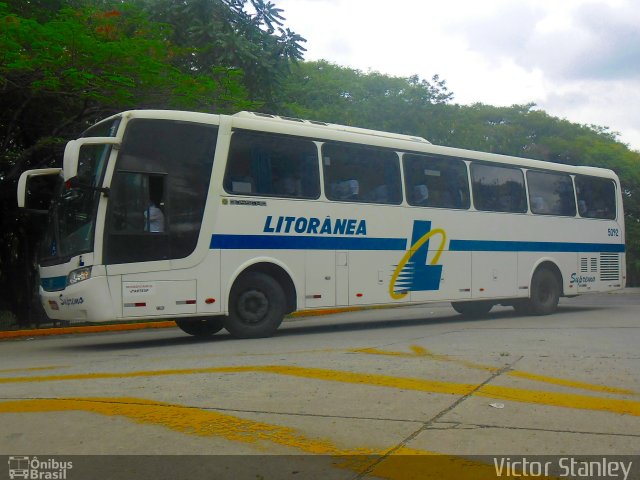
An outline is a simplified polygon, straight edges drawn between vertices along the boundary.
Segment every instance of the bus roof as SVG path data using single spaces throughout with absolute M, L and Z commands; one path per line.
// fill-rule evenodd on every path
M 293 135 L 309 136 L 344 141 L 348 141 L 350 134 L 355 143 L 362 143 L 404 151 L 408 153 L 419 153 L 458 157 L 464 159 L 491 162 L 516 166 L 524 168 L 562 171 L 568 173 L 598 176 L 617 179 L 617 175 L 611 169 L 587 166 L 580 166 L 526 158 L 444 146 L 435 145 L 421 137 L 367 129 L 323 122 L 255 112 L 242 111 L 227 117 L 238 120 L 237 124 L 244 124 L 253 129 L 258 129 L 258 125 L 263 125 L 267 131 L 287 132 Z M 225 115 L 183 111 L 159 110 L 130 110 L 108 118 L 115 118 L 121 116 L 170 119 L 218 124 Z
M 293 117 L 281 116 L 256 112 L 242 111 L 233 115 L 233 117 L 240 118 L 258 118 L 278 122 L 304 124 L 318 126 L 342 132 L 359 134 L 392 139 L 396 139 L 427 144 L 432 143 L 421 137 L 368 129 L 324 122 L 311 120 L 307 120 Z

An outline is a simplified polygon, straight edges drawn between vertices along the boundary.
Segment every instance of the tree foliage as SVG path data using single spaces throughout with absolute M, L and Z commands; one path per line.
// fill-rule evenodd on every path
M 3 108 L 0 112 L 0 159 L 6 164 L 15 164 L 15 174 L 25 169 L 19 159 L 26 153 L 33 157 L 33 148 L 54 138 L 76 131 L 96 119 L 123 108 L 180 108 L 225 111 L 251 106 L 246 90 L 240 83 L 241 73 L 238 69 L 222 66 L 213 66 L 192 73 L 180 69 L 172 62 L 185 54 L 167 40 L 170 30 L 169 26 L 150 22 L 142 11 L 128 4 L 122 4 L 116 9 L 104 11 L 90 7 L 79 10 L 64 8 L 44 23 L 10 13 L 5 5 L 0 4 L 0 99 Z
M 0 213 L 0 289 L 11 294 L 1 299 L 24 314 L 24 296 L 33 262 L 34 240 L 38 235 L 37 226 L 43 222 L 21 216 L 16 210 L 15 191 L 17 178 L 25 169 L 61 165 L 63 144 L 101 118 L 128 108 L 170 108 L 222 113 L 259 108 L 268 99 L 278 77 L 288 70 L 287 62 L 300 58 L 303 39 L 284 27 L 280 11 L 270 3 L 252 0 L 249 5 L 256 13 L 248 13 L 247 2 L 239 0 L 185 0 L 179 3 L 160 0 L 11 0 L 0 3 Z M 164 20 L 155 15 L 164 5 L 170 14 Z M 229 47 L 237 51 L 232 59 L 225 53 Z M 248 87 L 253 84 L 262 86 L 250 94 Z M 249 74 L 245 79 L 243 67 L 248 67 Z
M 213 65 L 225 65 L 237 68 L 244 72 L 243 85 L 247 88 L 250 98 L 263 104 L 263 110 L 274 110 L 273 95 L 281 80 L 288 75 L 290 65 L 302 59 L 305 49 L 301 44 L 307 40 L 284 26 L 283 12 L 270 1 L 258 0 L 207 0 L 186 0 L 178 3 L 173 0 L 136 0 L 152 19 L 172 26 L 171 42 L 188 50 L 189 55 L 180 58 L 181 69 L 197 72 L 205 72 Z
M 278 97 L 281 111 L 289 115 L 328 121 L 330 122 L 407 133 L 411 131 L 415 135 L 416 125 L 415 119 L 424 113 L 451 100 L 453 95 L 448 90 L 445 82 L 435 75 L 430 82 L 415 75 L 407 78 L 389 76 L 376 72 L 365 72 L 347 67 L 343 67 L 324 61 L 300 63 L 293 68 L 291 74 L 282 85 Z

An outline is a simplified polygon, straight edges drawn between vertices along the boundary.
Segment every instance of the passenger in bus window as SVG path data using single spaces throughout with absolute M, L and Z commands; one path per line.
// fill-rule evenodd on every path
M 332 194 L 336 199 L 341 200 L 345 200 L 356 199 L 359 194 L 359 184 L 358 180 L 352 179 L 347 180 L 335 182 L 331 185 L 332 189 Z
M 286 173 L 281 176 L 277 175 L 278 174 L 274 175 L 274 189 L 276 194 L 289 197 L 300 197 L 302 188 L 301 187 L 301 182 L 297 175 L 290 173 Z
M 423 184 L 418 185 L 414 185 L 413 190 L 413 203 L 420 205 L 426 205 L 429 197 L 429 191 L 427 186 Z
M 144 213 L 145 221 L 145 231 L 155 233 L 159 233 L 164 232 L 165 224 L 165 218 L 163 213 L 159 206 L 160 204 L 159 200 L 153 198 L 149 203 L 148 207 Z

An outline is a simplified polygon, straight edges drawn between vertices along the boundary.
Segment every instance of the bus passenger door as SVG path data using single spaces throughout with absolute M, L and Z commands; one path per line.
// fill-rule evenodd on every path
M 305 308 L 324 307 L 328 307 L 336 305 L 335 255 L 335 251 L 329 250 L 312 250 L 305 253 Z

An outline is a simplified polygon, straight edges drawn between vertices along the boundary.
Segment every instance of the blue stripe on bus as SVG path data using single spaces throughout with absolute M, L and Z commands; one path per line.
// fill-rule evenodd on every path
M 590 243 L 550 242 L 508 241 L 466 240 L 450 240 L 449 251 L 472 251 L 507 252 L 570 252 L 574 253 L 589 252 L 623 253 L 626 247 L 622 244 Z
M 67 277 L 65 276 L 60 276 L 56 277 L 41 278 L 41 285 L 44 291 L 58 291 L 62 290 L 66 287 L 66 283 Z
M 210 248 L 215 249 L 280 249 L 303 250 L 367 250 L 390 251 L 405 251 L 407 246 L 407 240 L 402 238 L 340 237 L 300 236 L 270 235 L 221 235 L 212 235 Z
M 232 235 L 218 234 L 211 237 L 210 249 L 240 249 L 313 250 L 355 250 L 388 251 L 404 251 L 407 247 L 407 240 L 395 238 L 376 238 L 301 236 L 273 235 Z M 483 240 L 450 240 L 448 251 L 524 252 L 569 252 L 574 253 L 589 252 L 622 253 L 626 250 L 624 244 L 592 243 L 559 242 L 502 241 Z

